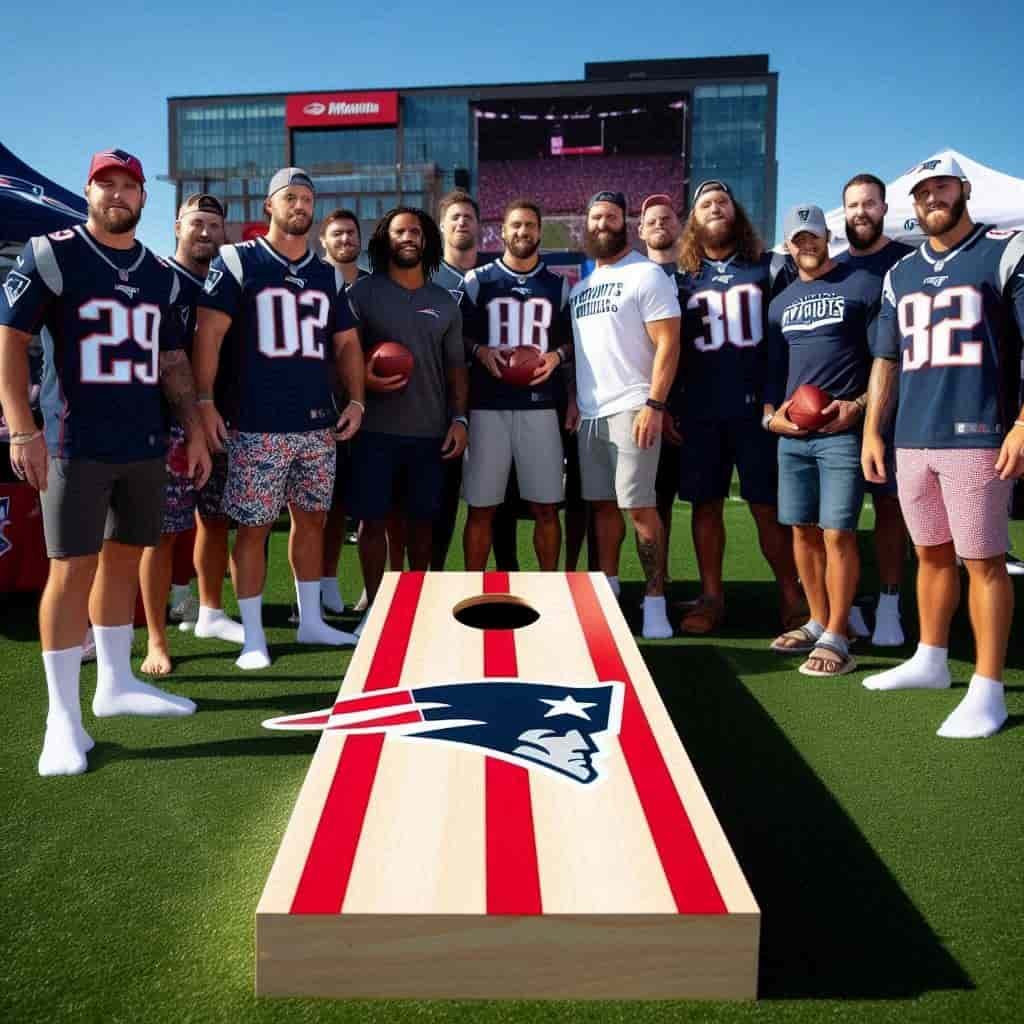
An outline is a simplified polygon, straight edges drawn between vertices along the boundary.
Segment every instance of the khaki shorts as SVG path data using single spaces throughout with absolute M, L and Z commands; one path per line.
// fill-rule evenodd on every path
M 579 455 L 583 498 L 588 501 L 616 501 L 619 508 L 626 509 L 656 507 L 656 482 L 662 439 L 660 433 L 650 449 L 640 449 L 633 438 L 632 428 L 639 409 L 627 410 L 604 417 L 582 421 L 578 433 Z
M 160 540 L 167 479 L 165 459 L 159 458 L 120 463 L 81 459 L 50 458 L 46 490 L 40 494 L 47 551 L 49 558 L 67 558 L 98 554 L 105 539 L 140 547 L 156 545 Z
M 469 444 L 464 458 L 463 491 L 467 504 L 473 507 L 493 507 L 503 503 L 511 468 L 514 461 L 520 495 L 523 500 L 540 504 L 558 504 L 564 497 L 563 479 L 564 459 L 557 412 L 553 409 L 535 410 L 473 410 L 470 415 Z

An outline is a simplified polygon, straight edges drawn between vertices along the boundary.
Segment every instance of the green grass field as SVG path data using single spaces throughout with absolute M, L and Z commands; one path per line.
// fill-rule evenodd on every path
M 43 780 L 35 773 L 46 708 L 33 599 L 4 597 L 0 617 L 0 666 L 6 714 L 0 737 L 0 1024 L 39 1022 L 448 1021 L 676 1022 L 1017 1021 L 1024 1017 L 1022 768 L 1024 764 L 1024 641 L 1014 636 L 1006 681 L 1011 717 L 1003 732 L 989 741 L 952 742 L 934 735 L 969 679 L 972 644 L 963 611 L 956 619 L 953 692 L 874 694 L 858 685 L 865 673 L 897 661 L 861 645 L 859 672 L 834 681 L 809 680 L 765 648 L 775 626 L 775 595 L 744 505 L 728 502 L 728 625 L 721 637 L 641 644 L 652 673 L 763 910 L 760 1000 L 756 1003 L 493 1003 L 258 1000 L 253 995 L 253 923 L 256 904 L 318 737 L 262 731 L 266 716 L 320 708 L 335 694 L 350 655 L 298 648 L 286 621 L 291 592 L 283 529 L 275 532 L 265 615 L 275 664 L 265 673 L 242 677 L 227 646 L 172 634 L 176 668 L 170 687 L 199 701 L 200 713 L 184 720 L 84 719 L 96 741 L 87 775 Z M 688 507 L 677 506 L 671 568 L 675 598 L 695 591 Z M 635 623 L 640 596 L 638 565 L 626 541 L 623 607 Z M 345 548 L 343 591 L 350 602 L 360 589 L 353 550 Z M 531 566 L 528 526 L 520 526 L 523 567 Z M 91 701 L 95 667 L 83 671 L 83 703 Z M 907 589 L 903 619 L 913 633 L 916 612 Z M 1013 524 L 1018 550 L 1024 542 L 1024 524 Z M 861 589 L 873 590 L 870 562 Z M 136 634 L 136 668 L 145 638 Z

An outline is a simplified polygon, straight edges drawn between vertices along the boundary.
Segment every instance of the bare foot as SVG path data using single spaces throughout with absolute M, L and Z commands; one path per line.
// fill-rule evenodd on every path
M 172 667 L 171 659 L 167 648 L 150 644 L 147 650 L 147 656 L 140 666 L 143 673 L 155 676 L 162 676 L 170 674 Z

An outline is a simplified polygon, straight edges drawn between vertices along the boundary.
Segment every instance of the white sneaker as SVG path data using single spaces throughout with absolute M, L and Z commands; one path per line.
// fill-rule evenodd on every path
M 172 606 L 168 614 L 169 620 L 178 623 L 179 630 L 183 632 L 190 632 L 194 630 L 198 618 L 199 608 L 198 598 L 190 593 L 177 604 Z
M 1006 559 L 1006 566 L 1008 574 L 1012 576 L 1020 576 L 1024 575 L 1024 561 L 1011 553 L 1008 553 Z

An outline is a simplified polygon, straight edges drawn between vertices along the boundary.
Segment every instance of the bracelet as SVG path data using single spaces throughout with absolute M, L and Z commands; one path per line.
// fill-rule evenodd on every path
M 775 416 L 775 412 L 770 413 L 765 413 L 762 418 L 761 423 L 763 429 L 770 432 L 770 426 Z
M 348 404 L 354 404 L 359 407 L 362 412 L 365 413 L 366 407 L 364 403 L 358 400 L 350 399 Z
M 668 403 L 651 398 L 648 398 L 645 403 L 645 405 L 659 412 L 665 412 Z
M 469 423 L 468 418 L 463 415 L 457 415 L 452 417 L 452 424 L 458 423 L 464 426 L 464 427 L 468 432 Z
M 31 443 L 38 438 L 42 436 L 42 431 L 38 430 L 33 433 L 22 432 L 18 433 L 11 433 L 9 441 L 10 446 L 15 447 L 25 446 Z
M 199 405 L 215 405 L 213 397 L 197 397 L 196 404 Z

